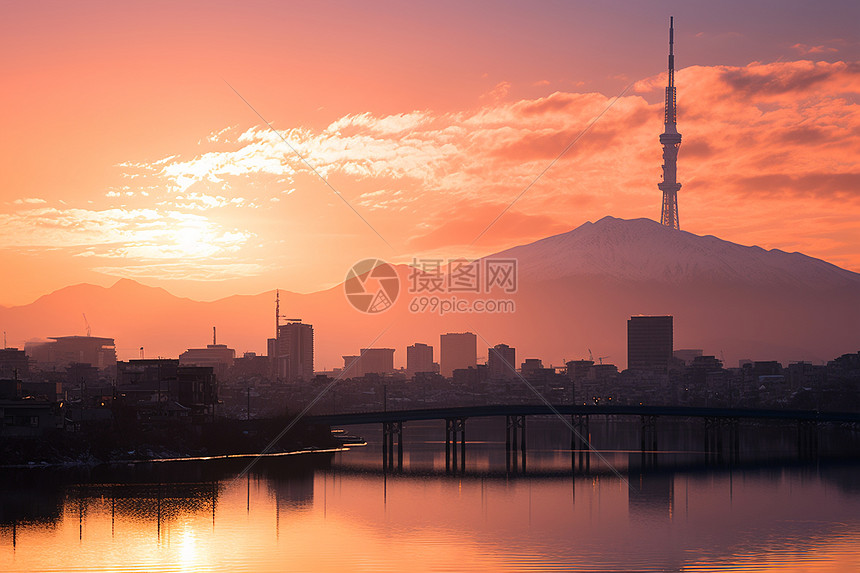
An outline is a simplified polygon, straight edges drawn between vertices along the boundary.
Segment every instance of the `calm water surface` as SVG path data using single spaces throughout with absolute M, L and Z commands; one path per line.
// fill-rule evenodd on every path
M 469 422 L 466 467 L 446 472 L 444 434 L 441 423 L 412 423 L 406 429 L 402 468 L 384 469 L 378 427 L 350 428 L 369 440 L 370 446 L 332 455 L 262 461 L 241 478 L 242 465 L 174 463 L 72 472 L 37 470 L 4 473 L 0 482 L 0 571 L 144 570 L 148 571 L 482 571 L 655 570 L 860 571 L 860 466 L 856 462 L 791 459 L 788 437 L 773 436 L 769 446 L 730 465 L 723 460 L 706 462 L 695 430 L 671 429 L 660 436 L 662 453 L 644 456 L 630 447 L 635 427 L 592 425 L 593 441 L 603 451 L 604 461 L 592 455 L 588 468 L 570 463 L 569 437 L 550 421 L 530 421 L 525 473 L 520 454 L 512 467 L 507 466 L 502 421 Z M 746 444 L 762 437 L 758 430 L 743 439 Z

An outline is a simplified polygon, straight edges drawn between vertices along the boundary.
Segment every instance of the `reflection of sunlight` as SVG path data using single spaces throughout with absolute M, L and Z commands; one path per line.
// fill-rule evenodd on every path
M 181 532 L 177 541 L 179 558 L 179 565 L 185 570 L 195 570 L 199 565 L 199 560 L 197 542 L 196 536 L 194 531 L 189 524 L 186 524 Z

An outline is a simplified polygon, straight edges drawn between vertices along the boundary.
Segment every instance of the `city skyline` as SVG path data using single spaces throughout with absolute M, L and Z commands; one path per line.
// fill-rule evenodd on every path
M 0 53 L 5 81 L 0 96 L 0 332 L 0 570 L 375 570 L 445 571 L 758 569 L 769 571 L 847 570 L 860 561 L 860 46 L 858 0 L 592 1 L 234 1 L 33 0 L 0 6 Z
M 667 20 L 674 14 L 679 121 L 683 123 L 684 229 L 740 243 L 807 253 L 854 271 L 860 269 L 856 223 L 858 44 L 851 30 L 853 3 L 832 2 L 812 7 L 799 2 L 774 13 L 741 3 L 718 7 L 673 4 L 515 5 L 499 10 L 434 5 L 433 18 L 421 25 L 423 8 L 371 4 L 360 14 L 338 4 L 286 9 L 270 3 L 202 12 L 198 6 L 135 8 L 94 3 L 92 13 L 59 6 L 46 13 L 28 5 L 8 8 L 4 53 L 15 55 L 2 99 L 8 136 L 3 142 L 2 265 L 16 270 L 0 293 L 0 305 L 23 305 L 52 290 L 83 282 L 105 286 L 124 276 L 202 301 L 281 288 L 308 293 L 338 284 L 353 263 L 372 254 L 402 264 L 417 256 L 478 256 L 559 233 L 606 215 L 657 218 L 660 150 L 654 141 L 663 117 Z M 489 224 L 603 110 L 593 127 L 494 225 Z M 291 145 L 360 213 L 359 218 L 289 149 Z M 60 154 L 44 140 L 47 132 L 73 142 Z M 333 5 L 338 9 L 320 25 L 318 17 Z M 304 41 L 324 32 L 324 43 Z M 284 32 L 267 23 L 286 22 Z M 433 30 L 448 31 L 446 43 Z M 278 131 L 270 131 L 255 110 Z
M 516 271 L 522 283 L 508 295 L 496 285 L 489 298 L 473 293 L 416 291 L 448 280 L 403 264 L 396 267 L 401 292 L 394 306 L 383 313 L 367 314 L 352 306 L 342 286 L 306 295 L 272 291 L 253 296 L 229 297 L 210 303 L 177 297 L 170 292 L 121 279 L 109 288 L 81 284 L 56 291 L 27 306 L 0 309 L 0 318 L 8 346 L 23 348 L 28 341 L 43 340 L 45 336 L 84 334 L 89 324 L 93 333 L 118 339 L 117 354 L 124 358 L 136 358 L 144 347 L 146 356 L 172 356 L 212 338 L 212 326 L 218 327 L 219 339 L 242 353 L 271 354 L 265 341 L 274 335 L 271 314 L 279 303 L 282 320 L 299 315 L 316 329 L 314 366 L 325 371 L 341 364 L 343 355 L 365 347 L 378 336 L 371 346 L 401 348 L 416 341 L 432 342 L 443 332 L 476 331 L 486 346 L 502 341 L 518 349 L 518 355 L 539 356 L 552 365 L 587 356 L 590 348 L 624 367 L 624 324 L 631 314 L 673 314 L 677 317 L 677 348 L 701 348 L 709 354 L 724 355 L 730 364 L 745 358 L 777 359 L 785 363 L 803 361 L 822 363 L 835 353 L 854 352 L 860 276 L 803 255 L 746 247 L 670 229 L 648 219 L 626 221 L 608 217 L 570 232 L 512 249 L 482 262 L 517 260 Z M 507 302 L 503 312 L 443 312 L 426 303 L 435 298 L 442 302 Z

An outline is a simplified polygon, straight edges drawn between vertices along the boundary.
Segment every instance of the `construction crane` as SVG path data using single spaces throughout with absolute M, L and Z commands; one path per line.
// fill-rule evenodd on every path
M 593 363 L 595 362 L 595 358 L 594 358 L 592 350 L 588 347 L 589 360 Z M 598 363 L 602 365 L 603 363 L 603 359 L 608 358 L 612 355 L 605 355 L 607 356 L 602 356 L 597 358 Z
M 91 328 L 86 316 L 85 313 L 82 313 L 84 321 L 85 321 L 86 329 L 86 335 L 87 337 L 91 337 Z

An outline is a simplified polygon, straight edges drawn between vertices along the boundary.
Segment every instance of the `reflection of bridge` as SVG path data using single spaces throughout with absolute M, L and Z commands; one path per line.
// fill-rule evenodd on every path
M 589 463 L 589 422 L 591 416 L 639 416 L 641 423 L 641 451 L 657 451 L 656 422 L 658 418 L 693 418 L 703 420 L 705 425 L 704 446 L 705 455 L 722 455 L 724 437 L 733 458 L 738 458 L 739 446 L 738 425 L 740 420 L 793 422 L 797 424 L 797 447 L 799 456 L 816 455 L 818 445 L 818 426 L 822 424 L 860 424 L 860 413 L 845 413 L 787 410 L 663 406 L 595 406 L 534 404 L 530 405 L 494 405 L 349 413 L 311 416 L 308 422 L 333 426 L 382 423 L 383 429 L 383 462 L 385 466 L 394 468 L 394 444 L 396 436 L 397 448 L 397 466 L 402 468 L 403 446 L 403 424 L 410 421 L 445 420 L 446 468 L 458 468 L 458 441 L 460 467 L 465 469 L 466 423 L 467 418 L 506 416 L 506 448 L 508 465 L 519 466 L 517 450 L 521 451 L 523 470 L 526 462 L 526 416 L 570 415 L 571 439 L 571 451 L 580 453 L 580 465 Z

